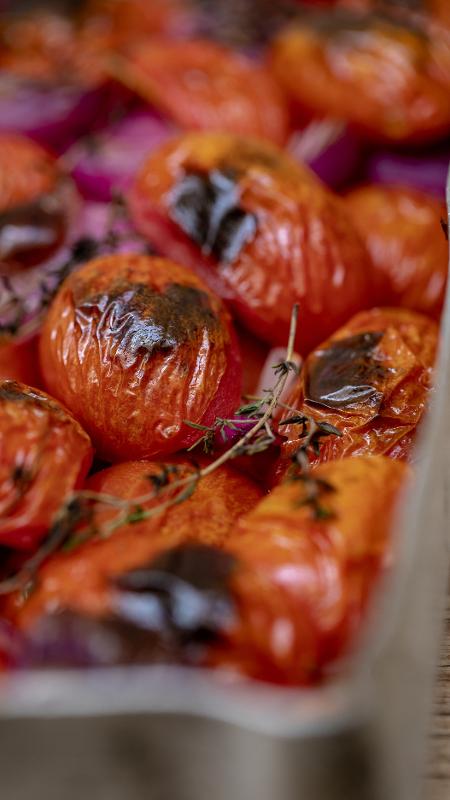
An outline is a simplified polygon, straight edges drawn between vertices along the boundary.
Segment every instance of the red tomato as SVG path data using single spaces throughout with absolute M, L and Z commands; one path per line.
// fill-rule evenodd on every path
M 74 489 L 79 487 L 88 472 L 92 459 L 92 449 L 89 438 L 74 419 L 55 401 L 44 393 L 14 381 L 0 382 L 0 544 L 16 549 L 33 549 L 48 532 L 57 514 Z
M 162 550 L 188 542 L 218 547 L 224 546 L 238 518 L 257 503 L 262 493 L 250 480 L 225 466 L 202 480 L 190 498 L 145 521 L 123 526 L 107 538 L 92 539 L 68 552 L 61 552 L 52 556 L 39 572 L 38 586 L 27 601 L 18 596 L 8 598 L 8 616 L 14 616 L 21 626 L 28 626 L 44 614 L 64 609 L 68 609 L 99 615 L 112 611 L 114 578 L 132 569 L 147 565 Z M 152 487 L 147 476 L 159 474 L 163 465 L 146 461 L 122 463 L 98 473 L 87 482 L 87 489 L 125 499 L 133 499 L 149 493 Z M 103 524 L 117 514 L 117 510 L 106 510 L 95 513 L 94 524 Z M 193 468 L 188 462 L 175 459 L 179 472 L 176 477 L 181 477 Z M 143 505 L 149 509 L 155 503 L 151 501 Z
M 441 227 L 441 220 L 446 218 L 445 205 L 438 200 L 410 188 L 394 188 L 378 186 L 368 186 L 350 191 L 346 199 L 355 224 L 366 243 L 374 267 L 373 278 L 377 297 L 380 303 L 409 308 L 438 317 L 441 311 L 444 299 L 448 268 L 448 245 Z
M 34 338 L 25 342 L 17 343 L 6 341 L 0 345 L 0 381 L 5 380 L 13 380 L 33 386 L 40 386 L 42 380 L 39 371 L 39 366 L 37 344 L 37 340 Z
M 281 145 L 285 142 L 288 132 L 288 121 L 284 97 L 268 71 L 243 56 L 214 43 L 202 40 L 173 42 L 165 40 L 148 42 L 144 40 L 141 44 L 134 43 L 129 52 L 118 61 L 114 73 L 116 77 L 162 111 L 169 119 L 185 129 L 221 130 L 236 134 L 257 136 L 269 139 Z
M 345 118 L 371 138 L 395 142 L 418 142 L 433 141 L 450 133 L 450 32 L 426 18 L 398 14 L 393 11 L 367 13 L 340 8 L 323 10 L 305 11 L 292 27 L 281 33 L 275 41 L 272 52 L 272 67 L 281 84 L 300 109 L 312 115 Z
M 432 374 L 438 339 L 438 329 L 436 323 L 424 316 L 405 309 L 373 309 L 359 314 L 311 354 L 306 361 L 296 385 L 287 401 L 288 405 L 312 417 L 317 421 L 326 421 L 339 429 L 342 437 L 333 436 L 323 439 L 318 460 L 326 461 L 351 455 L 388 454 L 397 457 L 406 457 L 413 442 L 415 431 L 425 411 L 432 382 Z M 289 439 L 283 447 L 282 475 L 289 464 L 289 458 L 301 444 L 301 428 L 298 424 L 282 427 Z
M 165 259 L 135 255 L 117 254 L 93 260 L 71 275 L 62 286 L 49 311 L 41 336 L 41 364 L 46 385 L 74 414 L 89 432 L 100 455 L 106 459 L 141 458 L 172 453 L 187 446 L 198 438 L 198 431 L 185 424 L 185 420 L 198 424 L 211 424 L 217 416 L 228 417 L 240 403 L 241 371 L 237 344 L 229 316 L 221 302 L 193 273 Z
M 307 684 L 317 681 L 336 659 L 348 651 L 360 629 L 379 574 L 392 560 L 390 523 L 399 492 L 409 472 L 405 464 L 379 456 L 346 459 L 322 465 L 313 471 L 312 476 L 329 488 L 320 498 L 322 517 L 307 500 L 307 485 L 301 481 L 292 481 L 278 487 L 237 523 L 225 549 L 237 559 L 228 588 L 236 608 L 235 620 L 223 634 L 225 640 L 211 649 L 208 662 L 257 679 L 286 684 Z
M 129 198 L 131 211 L 138 228 L 162 253 L 194 269 L 223 297 L 230 300 L 239 319 L 256 335 L 274 344 L 286 345 L 293 302 L 301 304 L 297 346 L 303 352 L 307 352 L 357 311 L 370 305 L 370 269 L 368 255 L 349 217 L 343 201 L 333 195 L 306 169 L 272 146 L 261 142 L 227 135 L 194 133 L 186 135 L 164 146 L 147 160 L 136 179 Z

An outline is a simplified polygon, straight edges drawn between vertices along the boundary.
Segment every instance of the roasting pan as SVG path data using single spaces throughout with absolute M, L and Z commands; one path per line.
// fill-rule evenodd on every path
M 3 679 L 0 688 L 0 783 L 2 800 L 21 800 L 235 800 L 416 800 L 421 797 L 426 748 L 426 738 L 442 623 L 450 545 L 448 504 L 450 497 L 450 286 L 444 314 L 436 390 L 416 449 L 417 473 L 414 488 L 405 495 L 396 523 L 398 555 L 396 568 L 380 588 L 365 634 L 337 677 L 322 688 L 303 690 L 277 688 L 251 682 L 233 683 L 214 673 L 169 667 L 126 667 L 85 671 L 75 670 L 19 672 Z M 450 205 L 450 179 L 446 196 Z

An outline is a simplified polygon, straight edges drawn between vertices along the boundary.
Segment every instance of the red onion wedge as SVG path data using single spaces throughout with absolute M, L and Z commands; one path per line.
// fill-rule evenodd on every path
M 109 85 L 87 88 L 73 84 L 59 84 L 55 82 L 33 80 L 15 76 L 6 72 L 0 72 L 0 131 L 22 133 L 59 153 L 87 131 L 104 123 L 107 118 L 111 103 L 115 102 Z
M 143 108 L 131 113 L 107 130 L 80 141 L 69 150 L 65 157 L 66 163 L 82 194 L 89 199 L 105 202 L 111 199 L 115 191 L 122 191 L 127 188 L 131 180 L 147 154 L 160 145 L 174 133 L 175 129 L 156 113 L 149 109 Z
M 384 151 L 375 152 L 369 157 L 364 177 L 370 182 L 391 185 L 408 186 L 444 199 L 445 195 L 445 189 L 450 160 L 450 144 L 445 151 L 441 152 L 424 153 L 416 155 Z
M 332 119 L 312 120 L 304 129 L 292 133 L 287 148 L 291 155 L 299 161 L 308 165 L 324 183 L 334 189 L 340 188 L 349 182 L 356 173 L 361 162 L 362 154 L 362 147 L 358 138 L 343 121 Z
M 148 252 L 148 243 L 135 233 L 125 214 L 124 209 L 116 204 L 99 204 L 91 203 L 84 206 L 77 216 L 73 215 L 66 242 L 51 258 L 31 269 L 9 275 L 0 275 L 0 336 L 12 337 L 16 341 L 22 341 L 28 338 L 38 329 L 48 306 L 61 283 L 68 274 L 95 256 L 115 252 Z

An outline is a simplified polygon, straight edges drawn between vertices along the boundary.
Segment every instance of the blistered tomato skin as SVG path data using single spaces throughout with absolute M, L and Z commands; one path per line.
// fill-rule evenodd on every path
M 381 304 L 407 307 L 439 318 L 444 299 L 448 268 L 448 245 L 440 223 L 446 216 L 445 206 L 439 200 L 412 189 L 369 185 L 352 191 L 347 195 L 346 200 L 355 224 L 366 244 L 373 264 L 373 280 L 376 294 Z
M 236 558 L 237 565 L 230 581 L 230 589 L 236 608 L 235 624 L 225 634 L 225 642 L 210 650 L 209 663 L 257 679 L 291 685 L 316 683 L 333 661 L 345 654 L 352 645 L 360 628 L 377 579 L 392 558 L 391 516 L 400 490 L 409 472 L 407 465 L 379 456 L 349 459 L 322 465 L 313 471 L 313 476 L 330 487 L 320 501 L 329 515 L 319 520 L 310 504 L 305 503 L 307 489 L 303 481 L 292 481 L 279 486 L 238 523 L 225 548 Z
M 288 135 L 288 118 L 284 96 L 271 75 L 266 69 L 222 46 L 204 40 L 182 41 L 153 40 L 150 48 L 147 41 L 134 43 L 128 54 L 124 54 L 115 71 L 116 76 L 158 109 L 170 120 L 183 129 L 221 130 L 236 134 L 255 136 L 270 140 L 280 145 L 284 144 Z
M 161 252 L 193 269 L 220 295 L 230 301 L 237 316 L 248 329 L 270 343 L 286 345 L 293 302 L 301 304 L 297 348 L 306 353 L 356 312 L 370 304 L 370 267 L 368 254 L 351 221 L 343 201 L 335 197 L 309 172 L 273 146 L 254 140 L 219 134 L 186 134 L 166 145 L 148 159 L 138 175 L 130 192 L 129 203 L 136 226 Z
M 436 323 L 423 315 L 404 309 L 374 309 L 359 313 L 330 339 L 310 354 L 304 365 L 301 375 L 287 403 L 319 421 L 325 421 L 338 428 L 342 436 L 331 436 L 322 440 L 318 461 L 326 461 L 351 455 L 388 454 L 397 457 L 406 457 L 413 443 L 415 431 L 424 413 L 432 385 L 432 374 L 437 345 L 438 331 Z M 300 426 L 288 425 L 283 428 L 289 440 L 282 447 L 283 453 L 281 475 L 288 467 L 290 458 L 300 445 Z
M 14 617 L 21 627 L 29 627 L 35 620 L 49 612 L 68 609 L 88 614 L 103 615 L 113 610 L 114 594 L 114 579 L 130 570 L 146 566 L 162 551 L 183 544 L 193 543 L 219 548 L 224 546 L 236 521 L 260 500 L 262 493 L 252 481 L 225 466 L 200 481 L 193 495 L 188 499 L 145 521 L 121 527 L 107 538 L 89 541 L 68 552 L 53 555 L 41 569 L 36 589 L 26 603 L 18 596 L 8 598 L 7 616 Z M 152 485 L 147 476 L 160 474 L 163 464 L 141 461 L 123 463 L 104 470 L 88 480 L 86 488 L 125 499 L 131 499 L 149 494 Z M 93 522 L 100 526 L 111 520 L 118 510 L 105 509 L 97 511 Z M 171 459 L 171 464 L 176 463 L 180 472 L 173 479 L 182 477 L 192 471 L 192 465 L 179 459 Z M 150 509 L 159 499 L 143 505 Z
M 450 32 L 429 19 L 396 14 L 392 11 L 367 13 L 339 8 L 306 13 L 295 26 L 281 33 L 274 43 L 272 51 L 272 67 L 281 84 L 301 110 L 315 116 L 327 115 L 349 120 L 370 138 L 397 143 L 420 143 L 441 138 L 450 131 L 450 106 L 448 101 L 450 80 Z
M 93 452 L 89 438 L 76 421 L 54 400 L 44 393 L 13 381 L 2 381 L 0 388 L 0 544 L 16 549 L 27 550 L 33 549 L 48 532 L 57 513 L 75 488 L 79 488 L 90 468 Z
M 199 424 L 211 424 L 217 416 L 228 417 L 239 404 L 241 384 L 240 358 L 229 316 L 220 300 L 191 272 L 165 259 L 131 254 L 117 254 L 93 260 L 71 276 L 61 288 L 52 305 L 43 327 L 40 353 L 42 370 L 47 386 L 72 412 L 89 433 L 99 454 L 107 460 L 161 456 L 186 447 L 198 438 L 198 432 L 185 424 L 186 420 Z

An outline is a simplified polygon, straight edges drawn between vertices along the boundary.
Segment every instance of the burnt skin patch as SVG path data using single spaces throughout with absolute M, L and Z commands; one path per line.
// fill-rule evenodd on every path
M 148 565 L 120 576 L 115 583 L 116 590 L 115 611 L 124 619 L 150 631 L 158 632 L 165 641 L 172 645 L 203 644 L 215 639 L 228 625 L 233 615 L 233 603 L 229 588 L 230 577 L 236 565 L 234 557 L 217 548 L 196 544 L 186 544 L 163 552 Z
M 331 408 L 339 409 L 359 405 L 380 406 L 382 399 L 385 370 L 375 357 L 375 350 L 383 336 L 383 332 L 365 332 L 331 343 L 326 349 L 319 350 L 307 370 L 305 380 L 305 399 L 309 402 Z
M 207 255 L 211 255 L 223 263 L 231 263 L 236 260 L 246 243 L 252 240 L 256 232 L 257 225 L 255 216 L 245 211 L 239 204 L 239 188 L 235 173 L 230 170 L 213 170 L 208 173 L 192 172 L 185 175 L 172 191 L 170 214 L 173 220 L 202 250 Z
M 66 416 L 62 408 L 45 396 L 42 396 L 32 389 L 13 381 L 4 381 L 0 383 L 0 401 L 18 403 L 22 403 L 39 406 L 47 410 L 55 412 L 63 416 Z
M 30 267 L 44 260 L 62 244 L 66 229 L 65 215 L 58 201 L 49 195 L 44 195 L 39 198 L 27 204 L 17 206 L 0 214 L 0 268 L 4 270 L 9 266 L 13 269 Z
M 194 287 L 177 284 L 169 284 L 164 292 L 160 293 L 143 284 L 123 283 L 112 285 L 108 293 L 91 296 L 86 292 L 86 286 L 79 290 L 76 284 L 73 292 L 75 307 L 76 321 L 82 332 L 86 329 L 90 329 L 93 318 L 97 318 L 96 329 L 96 337 L 105 341 L 112 339 L 118 343 L 116 353 L 125 367 L 132 365 L 138 352 L 144 350 L 150 353 L 157 351 L 167 351 L 191 341 L 195 341 L 206 330 L 211 338 L 215 338 L 221 330 L 220 322 L 211 307 L 208 294 Z

